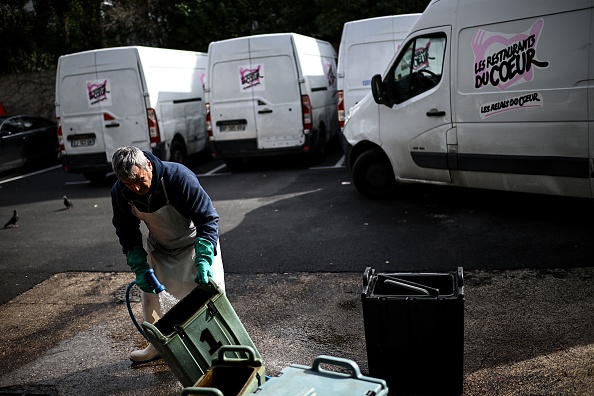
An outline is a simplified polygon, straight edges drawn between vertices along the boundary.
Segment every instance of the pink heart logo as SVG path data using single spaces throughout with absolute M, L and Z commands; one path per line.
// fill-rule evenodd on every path
M 475 79 L 481 78 L 482 83 L 474 87 L 479 88 L 490 84 L 502 90 L 519 83 L 523 80 L 527 82 L 533 80 L 534 70 L 532 66 L 547 67 L 549 62 L 541 62 L 535 59 L 535 49 L 545 21 L 539 18 L 528 31 L 510 36 L 486 31 L 482 29 L 476 29 L 472 39 L 472 49 L 474 53 Z M 506 78 L 514 73 L 513 78 Z

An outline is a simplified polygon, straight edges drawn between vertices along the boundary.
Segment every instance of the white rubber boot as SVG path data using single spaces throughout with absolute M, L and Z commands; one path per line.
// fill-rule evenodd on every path
M 146 362 L 154 360 L 159 357 L 160 357 L 159 353 L 153 345 L 149 343 L 147 347 L 141 350 L 135 350 L 130 353 L 130 359 L 134 362 L 139 363 Z

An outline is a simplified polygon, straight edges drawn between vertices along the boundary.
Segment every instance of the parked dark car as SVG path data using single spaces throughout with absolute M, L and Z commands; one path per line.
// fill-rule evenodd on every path
M 51 163 L 58 162 L 59 146 L 57 135 L 57 124 L 53 121 L 39 116 L 31 115 L 2 115 L 0 118 L 0 171 L 4 171 L 10 169 L 19 167 L 30 164 L 41 163 Z

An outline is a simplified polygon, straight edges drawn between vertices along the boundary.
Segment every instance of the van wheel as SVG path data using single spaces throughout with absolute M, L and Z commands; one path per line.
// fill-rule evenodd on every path
M 106 176 L 106 172 L 98 171 L 96 172 L 87 172 L 83 173 L 83 175 L 86 179 L 92 183 L 101 183 L 105 180 Z
M 170 161 L 175 162 L 182 164 L 185 162 L 186 158 L 186 150 L 184 144 L 181 142 L 176 140 L 172 142 L 170 149 Z
M 364 152 L 358 157 L 354 163 L 352 171 L 351 171 L 353 182 L 356 188 L 363 196 L 373 199 L 378 199 L 387 198 L 395 192 L 396 188 L 396 183 L 391 164 L 383 152 L 379 149 L 372 149 Z

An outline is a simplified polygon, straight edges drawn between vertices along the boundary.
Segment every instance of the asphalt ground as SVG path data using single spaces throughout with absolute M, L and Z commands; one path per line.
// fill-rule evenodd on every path
M 132 366 L 127 356 L 132 349 L 144 346 L 144 341 L 130 320 L 125 302 L 125 291 L 132 278 L 129 272 L 68 272 L 55 275 L 0 306 L 0 395 L 145 395 L 160 396 L 180 394 L 182 387 L 164 360 L 138 366 Z M 556 270 L 465 271 L 464 395 L 594 395 L 594 267 Z M 364 375 L 367 370 L 363 313 L 361 300 L 362 274 L 348 273 L 226 274 L 227 296 L 262 357 L 267 375 L 274 376 L 291 363 L 311 366 L 315 356 L 328 355 L 356 361 Z M 139 302 L 132 302 L 133 311 L 139 316 Z M 138 301 L 134 292 L 131 300 Z

